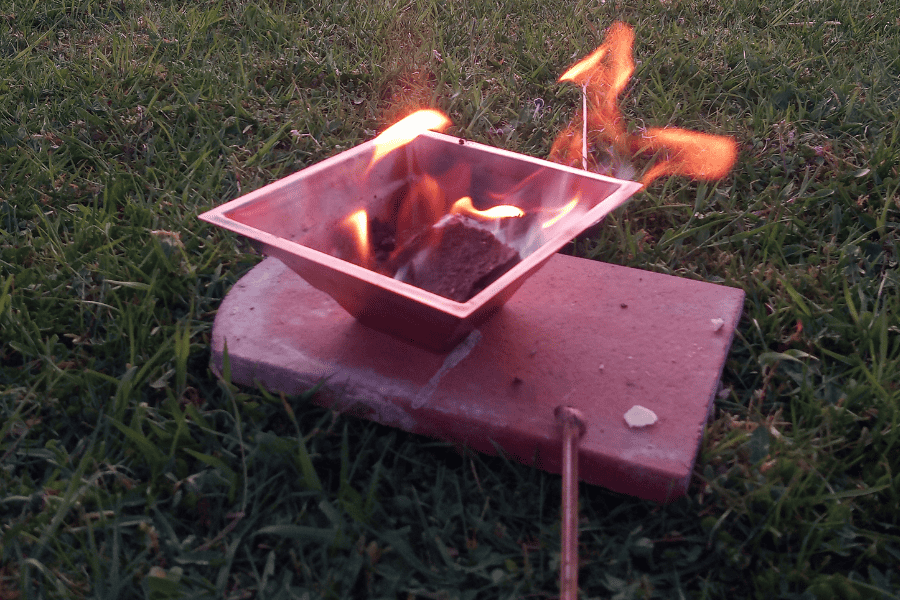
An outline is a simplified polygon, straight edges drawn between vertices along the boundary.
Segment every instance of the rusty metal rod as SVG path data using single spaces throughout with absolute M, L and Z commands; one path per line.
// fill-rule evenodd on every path
M 560 589 L 560 600 L 576 600 L 578 592 L 578 517 L 579 513 L 578 502 L 578 448 L 580 440 L 585 431 L 585 422 L 581 413 L 572 407 L 562 406 L 556 408 L 555 415 L 562 428 L 562 513 L 561 536 Z

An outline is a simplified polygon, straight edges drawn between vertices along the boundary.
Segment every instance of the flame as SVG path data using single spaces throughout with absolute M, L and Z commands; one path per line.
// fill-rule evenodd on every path
M 397 231 L 399 236 L 412 235 L 419 230 L 432 225 L 438 221 L 446 212 L 447 202 L 446 195 L 439 182 L 432 176 L 425 174 L 408 191 L 399 207 L 397 217 Z
M 726 176 L 736 160 L 737 146 L 731 138 L 672 128 L 652 128 L 641 134 L 631 134 L 626 131 L 624 120 L 618 107 L 618 98 L 624 90 L 634 70 L 632 51 L 634 40 L 633 28 L 621 23 L 614 23 L 609 29 L 603 44 L 588 56 L 571 67 L 558 80 L 583 86 L 584 104 L 580 118 L 576 118 L 552 144 L 549 160 L 572 166 L 582 163 L 589 142 L 602 142 L 616 160 L 620 162 L 639 154 L 651 154 L 663 156 L 660 162 L 651 166 L 641 180 L 644 185 L 663 175 L 684 175 L 701 179 L 717 179 Z
M 429 130 L 444 131 L 451 123 L 450 119 L 438 110 L 424 109 L 413 113 L 389 127 L 373 140 L 375 144 L 375 150 L 369 164 L 368 169 L 390 152 L 405 145 L 414 139 L 424 131 Z
M 509 205 L 498 205 L 486 210 L 481 210 L 475 209 L 469 196 L 464 196 L 455 202 L 451 208 L 450 214 L 464 214 L 480 218 L 491 220 L 505 218 L 515 218 L 524 216 L 524 211 L 517 207 Z
M 581 164 L 583 154 L 582 151 L 582 145 L 583 139 L 582 128 L 573 122 L 569 124 L 566 128 L 554 141 L 549 154 L 549 160 L 562 164 L 573 166 Z
M 569 81 L 580 84 L 586 83 L 594 69 L 596 69 L 604 57 L 608 54 L 609 48 L 604 44 L 596 49 L 595 51 L 571 67 L 562 75 L 558 79 L 559 82 Z
M 662 161 L 652 166 L 641 180 L 645 186 L 658 177 L 666 175 L 685 175 L 700 179 L 718 179 L 726 176 L 736 159 L 737 153 L 736 143 L 730 138 L 689 131 L 676 128 L 657 128 L 648 130 L 639 142 L 641 151 L 656 152 L 662 150 L 666 156 Z
M 573 210 L 577 205 L 579 203 L 581 194 L 579 192 L 571 201 L 556 211 L 555 215 L 541 225 L 544 230 L 551 227 L 558 222 Z
M 623 121 L 617 105 L 617 99 L 624 90 L 634 70 L 635 66 L 632 56 L 634 37 L 633 29 L 622 23 L 614 23 L 609 29 L 603 44 L 587 57 L 570 68 L 559 78 L 559 82 L 569 81 L 583 86 L 583 91 L 592 110 L 587 110 L 588 128 L 601 133 L 610 141 L 614 141 L 625 133 Z
M 357 255 L 361 265 L 368 268 L 371 254 L 368 237 L 368 217 L 367 213 L 363 208 L 352 213 L 344 220 L 344 224 L 353 232 L 357 248 Z

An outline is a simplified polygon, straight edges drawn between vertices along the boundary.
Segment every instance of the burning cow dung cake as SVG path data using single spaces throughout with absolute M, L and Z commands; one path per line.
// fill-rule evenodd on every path
M 440 217 L 436 206 L 445 202 L 445 198 L 424 196 L 419 192 L 401 194 L 394 214 L 385 219 L 370 217 L 364 212 L 357 212 L 344 221 L 348 229 L 354 232 L 356 252 L 352 258 L 360 265 L 397 280 L 460 303 L 466 302 L 523 260 L 520 251 L 502 240 L 505 220 L 524 216 L 524 211 L 512 205 L 500 205 L 484 210 L 476 209 L 470 196 L 464 196 L 451 205 L 448 212 Z M 426 217 L 410 223 L 409 200 L 425 198 L 425 204 L 435 209 L 421 211 Z M 422 186 L 414 184 L 413 189 L 417 190 Z
M 412 238 L 408 244 L 398 250 L 401 264 L 394 275 L 396 279 L 458 302 L 465 302 L 520 262 L 521 258 L 516 250 L 499 241 L 495 235 L 480 226 L 474 219 L 461 215 L 450 215 L 428 230 Z
M 501 241 L 496 234 L 500 229 L 500 219 L 520 217 L 525 213 L 514 206 L 498 206 L 484 211 L 475 209 L 470 198 L 466 196 L 455 202 L 448 213 L 434 223 L 398 231 L 395 223 L 403 219 L 382 220 L 376 217 L 368 219 L 366 239 L 369 247 L 362 255 L 362 262 L 372 263 L 371 268 L 377 272 L 457 302 L 466 302 L 521 261 L 521 256 L 518 250 Z M 369 255 L 374 261 L 365 260 Z

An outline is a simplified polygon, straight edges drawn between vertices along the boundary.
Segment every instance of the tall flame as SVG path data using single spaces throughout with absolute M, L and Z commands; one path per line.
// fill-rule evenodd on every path
M 634 70 L 632 52 L 634 37 L 632 28 L 622 23 L 613 23 L 602 45 L 584 59 L 575 64 L 559 78 L 559 82 L 571 82 L 583 86 L 584 105 L 580 119 L 576 118 L 554 142 L 550 152 L 550 160 L 573 166 L 585 160 L 589 141 L 601 142 L 624 160 L 639 154 L 651 154 L 661 156 L 661 161 L 651 166 L 642 178 L 644 186 L 662 175 L 685 175 L 701 179 L 717 179 L 726 176 L 736 160 L 737 148 L 734 139 L 675 128 L 651 128 L 640 134 L 628 134 L 618 104 L 618 98 L 624 90 Z
M 634 37 L 633 29 L 622 23 L 614 23 L 610 28 L 602 45 L 587 57 L 570 68 L 559 78 L 560 82 L 570 81 L 582 85 L 589 102 L 587 121 L 589 128 L 602 134 L 608 141 L 614 141 L 625 133 L 623 122 L 617 104 L 618 97 L 624 90 L 634 70 L 635 66 L 632 56 Z
M 369 169 L 388 153 L 405 145 L 427 130 L 444 131 L 451 123 L 450 119 L 441 112 L 430 109 L 424 109 L 413 113 L 389 127 L 373 140 L 375 144 L 375 150 L 369 164 Z

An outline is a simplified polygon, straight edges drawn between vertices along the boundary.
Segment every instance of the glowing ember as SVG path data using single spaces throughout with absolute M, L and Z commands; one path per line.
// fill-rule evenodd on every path
M 524 216 L 524 211 L 517 207 L 509 205 L 499 205 L 486 210 L 481 210 L 475 209 L 469 196 L 465 196 L 456 201 L 451 208 L 450 214 L 465 214 L 471 216 L 490 220 L 504 218 L 515 218 Z
M 369 168 L 391 151 L 399 148 L 413 140 L 422 132 L 427 130 L 442 131 L 452 123 L 447 116 L 436 110 L 427 109 L 416 111 L 388 128 L 374 140 L 376 144 L 374 152 L 369 164 Z
M 611 154 L 613 163 L 606 170 L 615 171 L 630 168 L 626 161 L 638 154 L 661 155 L 661 162 L 651 166 L 642 178 L 644 186 L 662 175 L 684 175 L 700 179 L 716 179 L 724 177 L 730 170 L 737 156 L 736 144 L 731 138 L 700 133 L 674 128 L 652 128 L 641 134 L 627 133 L 617 102 L 634 70 L 632 55 L 634 36 L 632 28 L 622 23 L 615 23 L 610 28 L 602 45 L 587 57 L 566 71 L 559 80 L 583 85 L 584 105 L 580 119 L 576 118 L 554 142 L 550 154 L 550 160 L 572 166 L 580 163 L 587 169 L 588 143 L 596 143 Z M 605 170 L 595 163 L 593 167 L 597 170 Z

